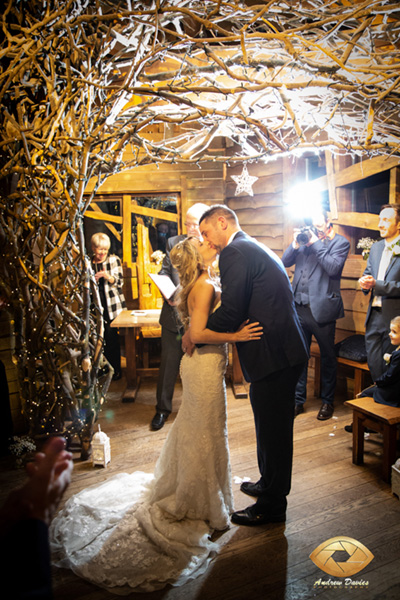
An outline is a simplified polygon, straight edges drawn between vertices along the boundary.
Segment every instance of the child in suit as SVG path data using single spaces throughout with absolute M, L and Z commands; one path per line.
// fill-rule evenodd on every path
M 375 402 L 396 407 L 400 407 L 400 316 L 391 319 L 389 336 L 392 344 L 396 348 L 392 354 L 385 354 L 384 358 L 388 365 L 387 370 L 376 380 L 374 385 L 367 388 L 360 393 L 357 397 L 373 397 Z M 353 424 L 343 427 L 347 432 L 352 433 L 353 429 Z M 366 433 L 374 433 L 374 431 L 366 428 Z
M 388 368 L 381 377 L 377 378 L 374 385 L 364 390 L 359 397 L 373 397 L 375 402 L 397 407 L 400 406 L 400 315 L 391 320 L 389 336 L 392 344 L 395 348 L 392 354 L 383 356 L 388 363 Z

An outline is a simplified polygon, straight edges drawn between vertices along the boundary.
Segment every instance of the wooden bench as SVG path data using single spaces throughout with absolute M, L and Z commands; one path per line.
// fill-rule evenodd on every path
M 370 397 L 365 397 L 347 401 L 343 404 L 345 404 L 353 409 L 353 463 L 358 465 L 363 464 L 364 446 L 364 438 L 365 428 L 369 428 L 383 435 L 382 479 L 386 482 L 390 482 L 391 472 L 391 466 L 395 463 L 397 447 L 397 424 L 400 423 L 400 407 L 393 407 L 377 403 Z
M 354 368 L 354 395 L 356 396 L 365 388 L 364 381 L 364 374 L 369 372 L 369 370 L 367 362 L 359 362 L 340 357 L 337 357 L 337 364 L 343 365 Z M 310 352 L 310 356 L 314 358 L 315 362 L 314 373 L 314 395 L 319 398 L 320 394 L 320 387 L 321 365 L 320 352 L 318 344 L 312 342 Z

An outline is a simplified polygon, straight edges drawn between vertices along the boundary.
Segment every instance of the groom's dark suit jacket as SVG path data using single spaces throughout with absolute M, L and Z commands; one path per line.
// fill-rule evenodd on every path
M 400 255 L 392 257 L 388 267 L 383 281 L 377 280 L 379 265 L 385 245 L 385 240 L 374 243 L 371 248 L 366 269 L 365 268 L 364 275 L 372 275 L 377 281 L 374 289 L 370 297 L 370 301 L 365 322 L 367 326 L 371 311 L 371 306 L 374 295 L 378 295 L 382 297 L 382 317 L 388 332 L 390 328 L 390 321 L 396 316 L 400 316 Z M 368 294 L 369 290 L 363 293 Z
M 219 263 L 222 289 L 221 306 L 209 317 L 208 328 L 221 332 L 237 330 L 244 320 L 257 321 L 263 326 L 263 334 L 260 340 L 236 344 L 244 376 L 248 382 L 254 382 L 282 369 L 304 363 L 308 358 L 308 352 L 294 305 L 292 289 L 287 274 L 279 257 L 266 247 L 240 230 L 229 245 L 225 247 L 221 253 Z

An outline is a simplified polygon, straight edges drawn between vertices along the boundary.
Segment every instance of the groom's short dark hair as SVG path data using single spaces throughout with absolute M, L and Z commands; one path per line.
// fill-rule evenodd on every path
M 237 225 L 239 225 L 238 219 L 234 211 L 224 205 L 219 204 L 215 205 L 204 212 L 199 221 L 199 225 L 203 221 L 213 217 L 217 217 L 222 216 L 226 218 L 227 220 L 232 221 Z

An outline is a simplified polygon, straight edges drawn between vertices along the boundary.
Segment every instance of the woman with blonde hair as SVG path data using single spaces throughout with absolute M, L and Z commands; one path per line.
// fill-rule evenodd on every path
M 218 544 L 211 539 L 213 532 L 228 529 L 233 506 L 226 417 L 226 394 L 224 376 L 227 360 L 226 342 L 249 342 L 260 338 L 262 332 L 257 323 L 247 324 L 237 332 L 217 333 L 206 329 L 207 316 L 219 303 L 220 292 L 218 280 L 212 267 L 217 253 L 206 244 L 189 238 L 178 243 L 171 251 L 171 260 L 180 274 L 181 286 L 178 302 L 178 308 L 187 327 L 189 323 L 202 346 L 196 348 L 192 356 L 184 355 L 181 364 L 182 404 L 168 435 L 152 475 L 144 473 L 120 474 L 102 484 L 84 490 L 69 500 L 52 525 L 53 550 L 58 556 L 58 566 L 70 567 L 79 575 L 97 584 L 119 593 L 156 590 L 168 584 L 182 585 L 205 571 L 210 561 L 218 550 Z
M 100 299 L 103 307 L 104 333 L 104 354 L 114 370 L 113 379 L 117 380 L 121 378 L 121 358 L 119 334 L 117 329 L 111 327 L 111 323 L 125 307 L 125 301 L 122 289 L 123 279 L 123 275 L 121 262 L 118 256 L 109 254 L 111 243 L 109 236 L 107 234 L 99 232 L 94 234 L 91 239 L 92 253 L 92 264 L 94 271 L 94 275 L 99 288 Z

